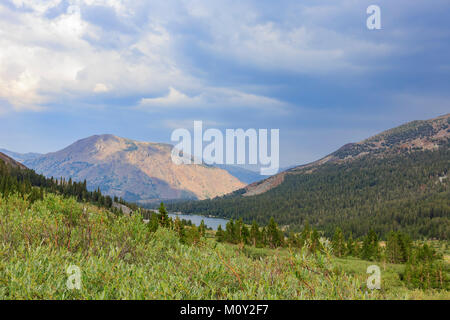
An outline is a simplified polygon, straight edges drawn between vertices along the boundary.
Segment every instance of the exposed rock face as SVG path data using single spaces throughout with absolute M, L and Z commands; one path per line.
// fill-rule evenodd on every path
M 47 176 L 71 178 L 77 181 L 86 180 L 88 187 L 93 188 L 99 187 L 104 193 L 121 197 L 126 200 L 143 203 L 171 199 L 205 199 L 229 193 L 246 185 L 231 175 L 226 171 L 218 168 L 202 165 L 175 165 L 171 159 L 172 146 L 168 144 L 144 142 L 140 142 L 111 135 L 96 135 L 76 142 L 63 150 L 25 161 L 27 166 Z

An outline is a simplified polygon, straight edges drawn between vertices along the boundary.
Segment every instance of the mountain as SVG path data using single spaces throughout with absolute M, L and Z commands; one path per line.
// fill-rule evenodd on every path
M 0 160 L 1 160 L 8 165 L 12 166 L 13 167 L 23 169 L 27 169 L 24 165 L 19 162 L 18 162 L 7 155 L 1 152 L 0 153 Z
M 22 163 L 29 160 L 35 159 L 41 156 L 42 156 L 42 154 L 36 153 L 19 153 L 0 148 L 0 152 L 1 152 L 19 162 Z
M 450 239 L 450 188 L 447 176 L 450 168 L 450 114 L 433 119 L 422 121 L 414 121 L 384 132 L 360 142 L 347 144 L 335 152 L 315 162 L 305 165 L 301 165 L 247 186 L 228 195 L 210 200 L 171 204 L 171 209 L 188 213 L 206 214 L 227 218 L 242 218 L 249 223 L 253 220 L 265 224 L 272 215 L 278 223 L 295 231 L 301 230 L 307 222 L 330 236 L 337 225 L 348 233 L 358 236 L 364 234 L 373 228 L 381 235 L 385 235 L 391 230 L 402 230 L 414 237 L 424 236 Z
M 398 127 L 386 131 L 367 139 L 357 143 L 349 143 L 327 156 L 317 161 L 292 168 L 262 181 L 251 184 L 246 187 L 243 196 L 249 196 L 263 193 L 275 187 L 284 181 L 286 175 L 308 172 L 312 172 L 322 165 L 329 163 L 335 163 L 337 164 L 352 161 L 368 155 L 379 158 L 406 152 L 430 150 L 434 150 L 438 149 L 440 145 L 444 145 L 449 138 L 450 114 L 448 114 L 437 118 L 429 120 L 414 121 Z
M 75 181 L 81 181 L 86 180 L 89 189 L 100 188 L 103 193 L 120 197 L 126 200 L 143 204 L 169 199 L 205 199 L 229 193 L 246 185 L 224 170 L 204 165 L 175 165 L 171 159 L 172 146 L 168 144 L 144 142 L 140 142 L 111 135 L 96 135 L 78 141 L 62 150 L 24 161 L 25 165 L 46 176 L 71 178 Z
M 214 167 L 215 167 L 225 170 L 233 176 L 235 177 L 246 184 L 250 184 L 264 179 L 268 176 L 263 176 L 258 172 L 251 170 L 235 165 L 219 165 L 215 164 Z

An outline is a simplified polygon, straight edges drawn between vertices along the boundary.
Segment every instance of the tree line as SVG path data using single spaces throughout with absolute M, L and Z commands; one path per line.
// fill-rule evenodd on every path
M 447 178 L 450 164 L 450 143 L 437 150 L 431 151 L 402 152 L 384 157 L 367 156 L 344 163 L 328 163 L 312 169 L 300 169 L 293 173 L 287 174 L 280 185 L 262 194 L 242 197 L 243 190 L 239 190 L 229 195 L 201 201 L 191 201 L 170 204 L 169 209 L 190 214 L 211 215 L 218 217 L 235 220 L 241 218 L 249 225 L 254 220 L 260 224 L 267 224 L 272 216 L 279 225 L 295 232 L 302 231 L 306 222 L 323 232 L 328 237 L 332 237 L 336 227 L 340 227 L 345 233 L 360 237 L 367 235 L 371 228 L 385 240 L 391 230 L 401 231 L 416 239 L 427 238 L 450 239 L 450 177 Z
M 86 180 L 82 182 L 74 182 L 70 177 L 67 181 L 63 176 L 59 179 L 53 177 L 49 178 L 38 174 L 33 170 L 27 169 L 23 169 L 6 164 L 4 161 L 0 160 L 0 195 L 7 197 L 12 194 L 18 194 L 28 199 L 32 203 L 37 200 L 42 200 L 46 192 L 58 194 L 67 197 L 74 197 L 79 201 L 88 202 L 103 207 L 107 208 L 114 212 L 119 213 L 120 209 L 113 207 L 113 199 L 108 195 L 103 195 L 98 187 L 95 191 L 88 191 Z M 116 201 L 128 206 L 133 210 L 137 210 L 137 205 L 129 203 L 115 197 Z

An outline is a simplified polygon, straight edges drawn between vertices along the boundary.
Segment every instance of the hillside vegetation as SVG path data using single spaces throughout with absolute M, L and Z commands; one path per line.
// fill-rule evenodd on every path
M 450 239 L 450 179 L 448 175 L 450 164 L 450 145 L 448 123 L 448 116 L 436 122 L 417 122 L 400 127 L 374 137 L 361 143 L 347 146 L 342 148 L 322 161 L 305 166 L 298 167 L 225 196 L 207 200 L 171 204 L 169 208 L 176 211 L 236 219 L 243 218 L 244 222 L 250 223 L 254 220 L 261 224 L 267 224 L 270 217 L 274 217 L 277 223 L 292 231 L 300 231 L 307 223 L 325 232 L 326 236 L 332 236 L 334 229 L 339 226 L 347 234 L 359 237 L 367 234 L 370 229 L 374 229 L 384 239 L 390 231 L 404 231 L 414 238 L 427 238 Z
M 106 210 L 48 193 L 44 198 L 33 203 L 19 196 L 0 197 L 0 299 L 342 299 L 411 298 L 448 298 L 448 291 L 432 291 L 409 290 L 398 281 L 397 267 L 384 269 L 382 290 L 367 290 L 365 283 L 367 276 L 365 269 L 369 263 L 357 260 L 334 260 L 328 251 L 309 254 L 306 250 L 272 249 L 260 249 L 219 243 L 207 238 L 201 238 L 197 243 L 183 244 L 173 229 L 160 227 L 154 232 L 138 213 L 131 217 L 117 216 Z M 72 264 L 81 270 L 81 290 L 69 289 L 66 284 L 69 275 L 67 270 Z

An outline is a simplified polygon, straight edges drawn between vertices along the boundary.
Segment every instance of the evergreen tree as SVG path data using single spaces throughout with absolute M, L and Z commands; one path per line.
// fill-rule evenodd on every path
M 222 229 L 221 225 L 219 225 L 215 235 L 217 241 L 220 242 L 224 242 L 225 238 L 225 235 Z
M 409 259 L 411 250 L 411 246 L 412 244 L 410 238 L 406 235 L 400 232 L 392 232 L 388 236 L 386 243 L 386 260 L 391 263 L 404 263 Z
M 199 232 L 201 237 L 205 237 L 206 233 L 206 226 L 204 221 L 202 218 L 199 228 Z
M 351 232 L 347 240 L 346 247 L 346 255 L 353 256 L 357 256 L 356 245 L 353 239 L 352 233 Z
M 335 233 L 332 240 L 332 246 L 334 255 L 338 257 L 341 257 L 345 255 L 346 251 L 345 239 L 342 231 L 338 226 L 335 231 Z
M 249 230 L 245 224 L 243 224 L 241 230 L 241 239 L 242 243 L 247 244 L 251 243 L 250 242 L 250 234 Z
M 168 214 L 163 203 L 162 201 L 158 210 L 159 214 L 158 217 L 160 226 L 165 227 L 170 227 L 170 223 Z
M 192 225 L 187 233 L 187 238 L 189 243 L 194 244 L 194 245 L 200 242 L 201 238 L 201 236 L 198 227 L 194 225 Z
M 158 215 L 156 214 L 152 214 L 150 218 L 148 223 L 148 227 L 151 233 L 152 232 L 156 232 L 160 224 Z
M 283 235 L 281 231 L 279 230 L 277 225 L 273 217 L 269 220 L 269 224 L 267 226 L 267 236 L 269 245 L 271 248 L 275 248 L 283 245 Z
M 180 219 L 178 218 L 180 217 L 176 217 L 174 224 L 174 230 L 177 234 L 180 239 L 180 242 L 185 243 L 186 239 L 185 228 L 184 230 L 184 225 Z
M 371 229 L 368 234 L 364 237 L 363 243 L 361 251 L 361 258 L 367 260 L 378 260 L 379 258 L 379 243 L 377 234 Z
M 241 243 L 243 239 L 242 238 L 242 229 L 244 224 L 241 218 L 235 222 L 234 229 L 234 233 L 233 240 L 234 238 L 234 243 Z
M 261 233 L 259 229 L 259 227 L 256 221 L 254 219 L 253 221 L 250 232 L 250 240 L 254 247 L 261 246 L 262 239 L 261 238 Z
M 402 279 L 407 283 L 409 287 L 416 288 L 429 289 L 431 288 L 445 290 L 450 290 L 450 283 L 448 273 L 445 271 L 446 267 L 441 255 L 438 255 L 435 250 L 431 248 L 426 244 L 425 244 L 412 250 L 411 255 L 406 265 L 404 273 L 402 275 Z
M 233 219 L 231 219 L 227 222 L 226 226 L 225 235 L 225 240 L 228 242 L 233 243 L 237 243 L 236 238 L 235 225 Z

